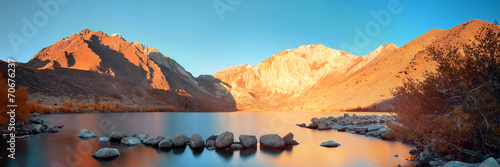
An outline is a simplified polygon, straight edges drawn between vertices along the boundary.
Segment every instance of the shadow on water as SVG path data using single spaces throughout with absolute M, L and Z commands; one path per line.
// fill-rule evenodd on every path
M 251 148 L 245 148 L 241 150 L 240 151 L 240 157 L 243 159 L 248 159 L 254 157 L 257 151 L 257 148 L 255 147 Z
M 278 156 L 283 152 L 286 150 L 284 149 L 277 149 L 264 147 L 260 146 L 260 148 L 261 152 L 267 154 L 267 155 Z
M 162 148 L 154 147 L 150 146 L 146 146 L 146 147 L 151 148 L 158 152 L 169 153 L 167 152 L 173 151 L 173 153 L 177 155 L 185 153 L 186 147 L 182 147 Z M 240 157 L 247 159 L 254 157 L 257 152 L 257 148 L 255 147 L 253 148 L 245 148 L 241 150 L 239 150 Z M 215 149 L 215 151 L 218 155 L 226 160 L 231 160 L 234 154 L 235 150 L 227 149 Z M 197 148 L 197 149 L 189 147 L 189 148 L 194 156 L 197 157 L 199 156 L 204 152 L 205 148 Z M 210 150 L 208 151 L 212 151 L 214 150 Z M 291 152 L 291 147 L 290 150 Z
M 293 150 L 293 145 L 286 145 L 285 147 L 285 151 L 288 152 L 294 151 Z
M 221 156 L 223 158 L 228 161 L 231 160 L 234 153 L 234 151 L 229 149 L 216 149 L 215 152 Z
M 171 148 L 158 148 L 159 151 L 163 152 L 167 152 L 167 153 L 171 151 L 173 149 Z
M 173 152 L 175 155 L 179 155 L 185 152 L 186 148 L 185 146 L 180 146 L 182 147 L 174 147 L 172 148 Z
M 174 153 L 172 154 L 178 155 L 183 154 L 185 152 L 186 148 L 186 146 L 173 147 L 167 148 L 163 148 L 148 146 L 145 147 L 152 148 L 156 151 L 160 153 L 167 153 L 171 151 Z
M 111 158 L 101 159 L 95 158 L 95 160 L 99 162 L 101 165 L 106 166 L 108 164 L 109 164 L 114 160 L 118 158 L 118 156 Z
M 194 156 L 197 157 L 201 155 L 204 150 L 204 147 L 200 148 L 192 148 L 190 147 L 191 150 Z

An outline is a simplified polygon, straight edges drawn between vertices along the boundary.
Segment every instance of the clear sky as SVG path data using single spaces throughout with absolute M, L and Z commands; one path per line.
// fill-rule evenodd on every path
M 288 0 L 177 0 L 145 1 L 91 0 L 87 1 L 67 0 L 42 0 L 38 1 L 12 0 L 0 0 L 0 59 L 5 60 L 10 56 L 21 62 L 26 62 L 43 48 L 86 28 L 96 31 L 102 31 L 110 35 L 118 32 L 129 41 L 138 41 L 150 47 L 154 47 L 164 54 L 176 60 L 195 76 L 202 74 L 212 74 L 231 65 L 249 64 L 254 65 L 283 50 L 311 44 L 322 44 L 330 48 L 346 50 L 355 55 L 366 55 L 381 45 L 391 43 L 401 46 L 418 36 L 434 28 L 447 29 L 473 19 L 477 19 L 491 22 L 495 19 L 500 20 L 500 1 L 496 0 L 487 1 L 483 0 L 474 1 L 458 0 L 443 1 L 427 0 L 365 0 L 316 0 L 310 1 Z M 37 3 L 56 2 L 59 8 L 50 5 L 47 11 Z M 378 19 L 371 12 L 389 14 L 390 20 L 384 14 Z M 28 28 L 31 24 L 36 28 L 35 33 Z M 366 35 L 363 42 L 360 33 Z

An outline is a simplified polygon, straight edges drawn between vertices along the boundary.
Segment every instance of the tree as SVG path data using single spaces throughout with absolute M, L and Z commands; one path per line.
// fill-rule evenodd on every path
M 411 140 L 429 148 L 435 148 L 439 151 L 456 152 L 469 157 L 477 159 L 484 155 L 500 156 L 500 38 L 500 34 L 490 29 L 484 28 L 475 37 L 476 41 L 472 44 L 459 47 L 448 46 L 439 48 L 434 46 L 427 50 L 438 64 L 437 71 L 425 73 L 423 80 L 407 79 L 403 85 L 392 90 L 395 99 L 393 103 L 398 114 L 396 118 L 400 125 L 391 125 L 394 134 L 405 140 Z
M 2 75 L 0 75 L 0 110 L 4 113 L 0 114 L 0 125 L 5 125 L 9 123 L 10 115 L 11 114 L 7 114 L 7 111 L 11 109 L 15 109 L 15 118 L 16 122 L 18 122 L 22 121 L 28 117 L 32 110 L 32 105 L 28 103 L 28 89 L 22 86 L 18 86 L 13 94 L 11 94 L 15 96 L 8 96 L 9 91 L 6 91 L 10 88 L 6 80 L 4 80 L 3 76 L 6 72 L 6 70 L 2 67 L 0 67 L 0 72 L 1 70 Z M 12 97 L 15 101 L 14 103 L 10 103 L 8 99 L 10 97 Z M 13 108 L 7 108 L 7 105 L 17 105 L 17 107 Z
M 100 102 L 99 97 L 97 94 L 94 94 L 94 102 L 97 106 Z
M 498 21 L 495 19 L 493 22 L 493 24 L 498 25 L 499 25 Z

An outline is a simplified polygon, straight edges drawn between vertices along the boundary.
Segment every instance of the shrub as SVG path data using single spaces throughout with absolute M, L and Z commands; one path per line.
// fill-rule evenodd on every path
M 396 119 L 400 124 L 391 126 L 392 132 L 401 139 L 414 141 L 423 146 L 430 148 L 435 148 L 439 151 L 443 151 L 465 155 L 472 161 L 479 159 L 484 155 L 500 156 L 500 64 L 500 35 L 488 29 L 482 29 L 480 35 L 476 35 L 476 41 L 471 45 L 465 45 L 461 47 L 446 46 L 441 49 L 435 47 L 427 49 L 434 60 L 439 64 L 436 72 L 429 72 L 425 74 L 423 80 L 407 79 L 403 85 L 392 90 L 395 99 L 393 104 L 398 115 Z

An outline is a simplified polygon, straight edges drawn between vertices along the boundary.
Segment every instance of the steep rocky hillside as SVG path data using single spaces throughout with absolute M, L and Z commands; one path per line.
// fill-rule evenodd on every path
M 400 48 L 393 44 L 383 45 L 366 56 L 355 56 L 345 52 L 332 49 L 319 45 L 303 45 L 296 49 L 288 49 L 276 54 L 255 66 L 244 70 L 234 67 L 223 70 L 213 75 L 228 84 L 227 88 L 235 98 L 238 108 L 244 110 L 336 110 L 360 107 L 368 107 L 389 108 L 391 98 L 390 89 L 401 84 L 404 79 L 409 77 L 421 78 L 425 71 L 434 71 L 436 64 L 427 53 L 428 47 L 460 46 L 464 44 L 469 44 L 474 41 L 474 35 L 478 34 L 482 27 L 488 27 L 498 32 L 499 27 L 491 23 L 477 20 L 473 20 L 446 30 L 434 29 L 416 38 Z
M 54 99 L 60 99 L 59 103 L 69 100 L 84 101 L 96 94 L 110 101 L 119 101 L 123 103 L 139 105 L 171 105 L 181 107 L 187 110 L 234 110 L 234 101 L 230 94 L 214 94 L 205 90 L 200 86 L 195 78 L 173 59 L 162 54 L 156 48 L 150 48 L 138 42 L 127 42 L 123 36 L 116 34 L 110 36 L 100 31 L 93 31 L 85 29 L 43 49 L 24 65 L 28 72 L 21 82 L 28 86 L 32 100 L 38 100 L 42 103 L 54 103 Z M 54 87 L 68 87 L 68 89 L 59 89 Z M 67 98 L 56 98 L 60 95 Z

